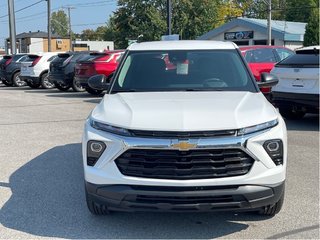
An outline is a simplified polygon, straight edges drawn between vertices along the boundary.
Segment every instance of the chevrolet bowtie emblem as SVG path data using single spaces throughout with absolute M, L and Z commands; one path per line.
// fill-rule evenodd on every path
M 196 148 L 197 144 L 195 143 L 191 143 L 187 141 L 180 141 L 177 143 L 172 143 L 171 146 L 172 148 L 177 149 L 181 151 L 186 151 L 191 149 Z

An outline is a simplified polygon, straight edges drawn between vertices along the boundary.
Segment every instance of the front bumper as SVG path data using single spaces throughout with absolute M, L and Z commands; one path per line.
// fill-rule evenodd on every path
M 318 113 L 319 111 L 319 94 L 310 94 L 300 93 L 280 92 L 272 92 L 272 101 L 277 107 L 282 108 L 302 108 L 306 111 L 312 113 Z
M 20 76 L 20 79 L 26 82 L 34 84 L 40 84 L 40 79 L 39 77 L 25 76 Z
M 257 185 L 235 185 L 219 187 L 212 186 L 192 187 L 168 187 L 148 186 L 126 185 L 97 185 L 86 182 L 87 197 L 95 202 L 99 204 L 106 204 L 109 210 L 126 211 L 159 211 L 170 212 L 181 211 L 192 212 L 228 210 L 236 211 L 239 210 L 254 210 L 277 203 L 284 192 L 284 181 L 278 184 L 265 186 Z
M 111 210 L 138 211 L 187 211 L 244 210 L 256 209 L 276 203 L 280 198 L 283 191 L 286 172 L 287 156 L 287 143 L 286 128 L 283 120 L 280 115 L 278 125 L 270 129 L 244 136 L 234 136 L 192 139 L 197 141 L 196 149 L 207 149 L 238 148 L 245 152 L 253 158 L 254 162 L 249 172 L 244 175 L 216 178 L 194 179 L 159 179 L 142 177 L 128 176 L 121 173 L 115 161 L 118 157 L 129 149 L 172 149 L 172 139 L 131 137 L 119 136 L 92 128 L 88 119 L 84 131 L 82 148 L 85 180 L 88 197 L 95 202 L 108 205 Z M 283 165 L 275 165 L 263 147 L 264 142 L 271 139 L 281 139 L 283 143 Z M 89 140 L 103 141 L 106 145 L 106 149 L 94 166 L 87 166 L 87 144 Z

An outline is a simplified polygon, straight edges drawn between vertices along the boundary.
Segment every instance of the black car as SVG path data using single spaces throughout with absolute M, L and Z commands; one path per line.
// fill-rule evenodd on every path
M 21 62 L 26 61 L 24 60 L 28 57 L 27 56 L 26 54 L 17 54 L 13 55 L 5 55 L 0 61 L 0 77 L 2 81 L 2 83 L 6 85 L 7 86 L 16 86 L 18 87 L 26 85 L 26 83 L 20 79 L 20 70 Z
M 49 81 L 54 83 L 58 89 L 62 91 L 66 91 L 71 87 L 74 91 L 79 92 L 85 91 L 85 89 L 81 87 L 82 86 L 74 82 L 75 69 L 75 65 L 77 61 L 81 60 L 87 56 L 89 56 L 90 52 L 66 52 L 68 53 L 64 53 L 58 54 L 58 57 L 51 62 L 50 65 L 49 77 Z

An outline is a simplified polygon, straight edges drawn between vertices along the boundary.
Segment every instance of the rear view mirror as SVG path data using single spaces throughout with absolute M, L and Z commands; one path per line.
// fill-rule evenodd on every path
M 266 73 L 262 73 L 261 76 L 261 81 L 257 83 L 259 87 L 271 87 L 277 85 L 279 81 L 278 77 L 272 74 Z
M 96 90 L 107 90 L 109 87 L 110 83 L 107 83 L 106 80 L 106 76 L 102 74 L 98 74 L 100 75 L 95 75 L 89 78 L 88 83 L 89 87 Z

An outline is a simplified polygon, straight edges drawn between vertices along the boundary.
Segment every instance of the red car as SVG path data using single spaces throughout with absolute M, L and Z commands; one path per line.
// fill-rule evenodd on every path
M 97 95 L 102 93 L 102 91 L 93 89 L 88 86 L 88 79 L 92 76 L 98 74 L 103 74 L 107 77 L 108 76 L 115 71 L 120 61 L 121 56 L 125 52 L 122 50 L 116 50 L 114 51 L 106 51 L 102 53 L 93 53 L 86 58 L 76 63 L 75 68 L 75 82 L 78 83 L 88 91 L 91 94 Z
M 242 54 L 246 60 L 256 80 L 260 82 L 261 73 L 265 72 L 270 73 L 270 72 L 276 63 L 286 58 L 295 52 L 285 47 L 279 46 L 257 45 L 250 46 L 240 47 L 239 48 Z M 261 91 L 265 94 L 270 93 L 270 88 L 262 88 Z

